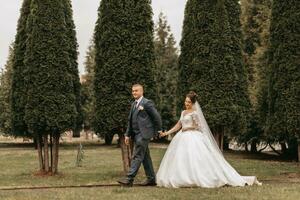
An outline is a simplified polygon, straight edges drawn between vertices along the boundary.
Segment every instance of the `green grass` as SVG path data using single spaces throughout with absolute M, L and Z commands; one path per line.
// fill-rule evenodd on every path
M 45 199 L 121 199 L 216 199 L 299 199 L 300 195 L 300 165 L 294 162 L 284 162 L 272 159 L 274 157 L 256 156 L 231 151 L 224 154 L 227 159 L 242 175 L 256 175 L 259 180 L 263 182 L 263 186 L 233 187 L 225 187 L 213 189 L 195 188 L 170 189 L 154 187 L 143 187 L 123 188 L 118 186 L 106 187 L 82 188 L 66 188 L 35 190 L 18 190 L 8 191 L 0 190 L 0 199 L 20 199 L 24 200 Z M 36 176 L 35 173 L 38 169 L 37 152 L 29 147 L 4 146 L 0 144 L 0 188 L 36 186 L 62 186 L 77 185 L 100 184 L 115 184 L 117 179 L 123 177 L 121 155 L 120 150 L 114 146 L 106 146 L 100 145 L 95 144 L 84 144 L 84 159 L 81 167 L 76 167 L 77 144 L 65 144 L 61 146 L 59 165 L 60 175 L 52 177 L 44 177 Z M 158 145 L 152 145 L 151 149 L 151 153 L 156 171 L 166 149 Z M 136 181 L 141 182 L 145 178 L 143 170 L 140 170 Z

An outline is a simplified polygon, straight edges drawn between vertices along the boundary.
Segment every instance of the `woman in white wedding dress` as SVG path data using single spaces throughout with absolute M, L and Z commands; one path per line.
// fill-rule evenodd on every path
M 226 185 L 235 186 L 241 186 L 257 184 L 262 185 L 257 180 L 255 176 L 241 176 L 236 171 L 225 159 L 215 141 L 204 117 L 200 106 L 196 100 L 196 95 L 193 91 L 186 96 L 185 103 L 186 110 L 181 113 L 180 119 L 174 127 L 167 132 L 161 133 L 161 137 L 168 135 L 180 130 L 175 136 L 171 142 L 163 158 L 156 177 L 157 179 L 157 185 L 161 187 L 171 187 L 175 188 L 182 187 L 191 187 L 195 186 L 209 188 L 214 188 Z

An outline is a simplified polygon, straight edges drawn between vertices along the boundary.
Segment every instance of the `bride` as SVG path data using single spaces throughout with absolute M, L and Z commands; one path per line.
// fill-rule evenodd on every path
M 163 158 L 157 174 L 157 185 L 161 187 L 174 187 L 172 188 L 197 186 L 201 187 L 210 188 L 220 187 L 225 185 L 238 186 L 252 185 L 255 184 L 262 185 L 258 181 L 255 176 L 241 176 L 236 171 L 225 159 L 215 141 L 204 117 L 201 108 L 196 99 L 196 92 L 191 92 L 186 96 L 185 103 L 186 110 L 181 113 L 180 119 L 174 127 L 168 131 L 160 134 L 161 138 L 180 130 L 173 139 L 168 148 Z

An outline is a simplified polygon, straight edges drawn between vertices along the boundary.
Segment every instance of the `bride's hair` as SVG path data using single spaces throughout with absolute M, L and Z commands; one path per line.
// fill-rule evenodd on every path
M 186 96 L 187 97 L 191 100 L 193 104 L 197 101 L 197 96 L 198 96 L 194 91 L 190 91 Z

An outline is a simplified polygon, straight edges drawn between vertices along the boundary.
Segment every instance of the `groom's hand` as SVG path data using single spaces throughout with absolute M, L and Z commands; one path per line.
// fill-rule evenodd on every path
M 130 144 L 130 137 L 125 136 L 125 144 L 128 145 Z
M 159 134 L 159 138 L 165 137 L 166 136 L 166 132 L 160 131 Z

